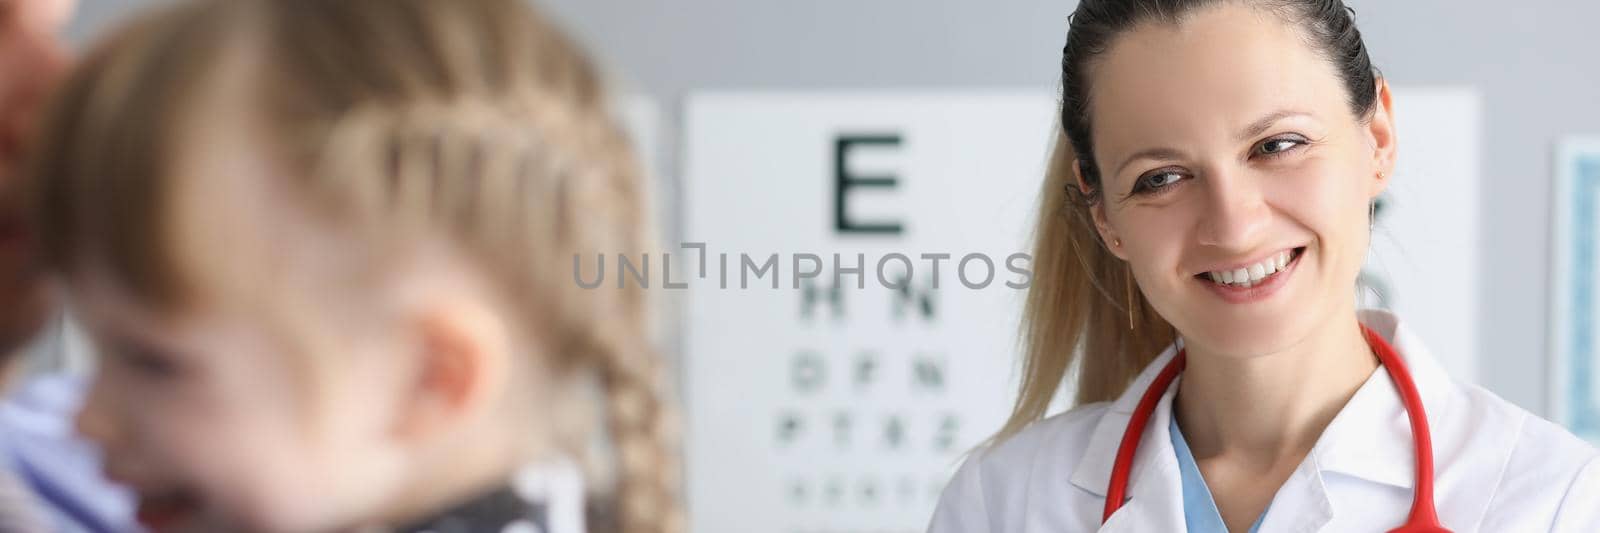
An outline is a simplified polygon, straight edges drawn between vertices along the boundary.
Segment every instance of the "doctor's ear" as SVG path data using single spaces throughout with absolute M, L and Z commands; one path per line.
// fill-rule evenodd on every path
M 1371 116 L 1366 125 L 1366 129 L 1373 149 L 1374 183 L 1369 192 L 1371 197 L 1375 198 L 1387 188 L 1396 165 L 1397 139 L 1392 93 L 1386 80 L 1380 77 L 1376 79 L 1376 94 Z
M 1123 250 L 1122 241 L 1109 224 L 1105 208 L 1105 196 L 1103 186 L 1098 190 L 1090 185 L 1082 171 L 1082 159 L 1075 159 L 1072 165 L 1074 182 L 1083 198 L 1089 198 L 1093 199 L 1088 208 L 1091 219 L 1104 244 L 1111 253 L 1121 259 L 1126 259 Z

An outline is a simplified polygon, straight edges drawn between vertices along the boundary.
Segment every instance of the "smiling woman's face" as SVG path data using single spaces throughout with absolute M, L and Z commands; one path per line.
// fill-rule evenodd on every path
M 1395 147 L 1388 89 L 1380 80 L 1378 102 L 1371 116 L 1357 116 L 1335 67 L 1294 26 L 1275 14 L 1231 2 L 1195 12 L 1180 24 L 1148 23 L 1119 36 L 1091 68 L 1090 108 L 1096 161 L 1101 171 L 1101 200 L 1095 208 L 1097 224 L 1114 254 L 1128 261 L 1148 302 L 1194 347 L 1236 356 L 1262 355 L 1291 347 L 1340 312 L 1353 312 L 1355 280 L 1364 261 L 1369 241 L 1368 203 L 1385 189 Z

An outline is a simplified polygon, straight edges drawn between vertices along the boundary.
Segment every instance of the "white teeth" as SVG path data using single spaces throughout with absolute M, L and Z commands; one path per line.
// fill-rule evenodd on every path
M 1228 270 L 1207 272 L 1207 275 L 1213 282 L 1240 286 L 1247 288 L 1253 287 L 1264 279 L 1284 269 L 1290 261 L 1292 256 L 1290 251 L 1285 251 L 1268 258 L 1258 263 L 1247 267 Z

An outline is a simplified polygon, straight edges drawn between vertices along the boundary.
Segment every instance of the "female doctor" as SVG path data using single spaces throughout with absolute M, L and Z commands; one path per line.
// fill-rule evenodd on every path
M 1119 531 L 1142 532 L 1600 531 L 1600 462 L 1595 448 L 1482 389 L 1452 382 L 1416 336 L 1391 313 L 1355 309 L 1356 279 L 1368 249 L 1373 201 L 1388 184 L 1397 152 L 1391 89 L 1376 73 L 1349 11 L 1340 0 L 1082 0 L 1071 20 L 1062 66 L 1064 137 L 1055 150 L 1046 182 L 1035 253 L 1035 279 L 1026 304 L 1024 380 L 1011 420 L 990 443 L 972 454 L 945 490 L 929 531 L 936 533 Z M 1040 420 L 1059 385 L 1076 364 L 1078 408 Z

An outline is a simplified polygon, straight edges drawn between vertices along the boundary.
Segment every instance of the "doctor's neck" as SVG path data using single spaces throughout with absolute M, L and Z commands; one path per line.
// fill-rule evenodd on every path
M 1185 438 L 1197 458 L 1232 456 L 1252 461 L 1276 461 L 1281 459 L 1296 463 L 1308 453 L 1331 420 L 1378 367 L 1378 360 L 1367 344 L 1353 308 L 1340 313 L 1299 342 L 1279 352 L 1249 357 L 1209 350 L 1204 346 L 1187 345 L 1187 363 L 1178 386 L 1175 411 Z

